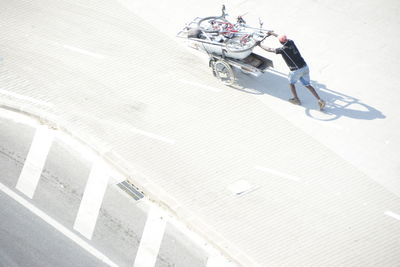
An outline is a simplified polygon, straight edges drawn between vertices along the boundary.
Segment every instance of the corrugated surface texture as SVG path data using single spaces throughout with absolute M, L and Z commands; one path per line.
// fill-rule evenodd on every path
M 60 127 L 89 144 L 131 176 L 130 180 L 153 198 L 166 204 L 193 228 L 201 232 L 237 261 L 247 266 L 400 266 L 400 221 L 384 214 L 388 210 L 400 215 L 400 199 L 380 186 L 354 167 L 249 94 L 220 85 L 213 77 L 204 62 L 188 53 L 174 42 L 113 1 L 69 1 L 55 0 L 25 1 L 8 0 L 0 3 L 0 58 L 0 103 L 53 121 Z M 245 180 L 259 188 L 254 191 L 237 197 L 226 188 L 237 180 Z M 200 86 L 215 87 L 220 90 L 207 90 Z M 199 86 L 191 85 L 183 81 L 191 81 Z

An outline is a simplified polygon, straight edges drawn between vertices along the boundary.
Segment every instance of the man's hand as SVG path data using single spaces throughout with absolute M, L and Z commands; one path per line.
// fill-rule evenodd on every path
M 272 35 L 276 37 L 278 37 L 278 33 L 277 35 L 273 30 L 269 30 L 271 31 L 268 31 L 268 35 Z

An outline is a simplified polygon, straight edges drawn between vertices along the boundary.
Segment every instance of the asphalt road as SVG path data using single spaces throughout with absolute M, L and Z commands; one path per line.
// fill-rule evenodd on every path
M 42 267 L 47 266 L 108 266 L 92 255 L 83 250 L 72 241 L 56 230 L 44 221 L 6 195 L 2 194 L 0 196 L 0 258 L 1 260 L 0 265 L 5 267 L 22 266 Z
M 111 181 L 106 189 L 92 237 L 88 239 L 74 229 L 74 224 L 80 205 L 92 164 L 87 155 L 83 155 L 83 150 L 77 151 L 76 147 L 72 148 L 58 137 L 55 137 L 48 154 L 39 183 L 31 200 L 15 188 L 19 179 L 34 137 L 35 129 L 31 126 L 0 118 L 0 184 L 12 193 L 13 199 L 4 191 L 0 191 L 0 266 L 100 266 L 107 265 L 67 237 L 69 233 L 78 236 L 79 240 L 107 257 L 118 266 L 133 266 L 145 227 L 149 209 L 151 205 L 144 199 L 137 201 L 118 188 L 115 181 Z M 208 256 L 204 249 L 190 239 L 174 223 L 167 223 L 156 258 L 155 266 L 206 266 Z M 31 209 L 38 209 L 66 229 L 67 235 L 50 225 L 47 219 L 34 214 Z M 19 197 L 28 202 L 28 207 L 17 202 Z

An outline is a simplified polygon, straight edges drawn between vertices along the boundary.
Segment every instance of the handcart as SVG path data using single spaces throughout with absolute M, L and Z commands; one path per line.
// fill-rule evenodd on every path
M 272 31 L 262 29 L 262 23 L 260 20 L 260 28 L 249 27 L 240 15 L 234 25 L 226 19 L 225 7 L 223 4 L 221 16 L 214 16 L 202 18 L 198 17 L 186 25 L 176 36 L 187 40 L 189 46 L 200 51 L 207 53 L 209 57 L 209 64 L 215 77 L 225 84 L 230 85 L 234 84 L 236 80 L 235 73 L 233 68 L 236 68 L 247 74 L 258 76 L 265 72 L 269 67 L 273 67 L 273 63 L 271 60 L 252 52 L 253 50 L 261 41 L 270 36 Z

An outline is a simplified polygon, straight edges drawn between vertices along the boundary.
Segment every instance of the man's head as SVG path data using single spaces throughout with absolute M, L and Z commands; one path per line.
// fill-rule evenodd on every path
M 281 44 L 285 44 L 287 41 L 288 40 L 286 35 L 280 35 L 279 34 L 278 39 Z

